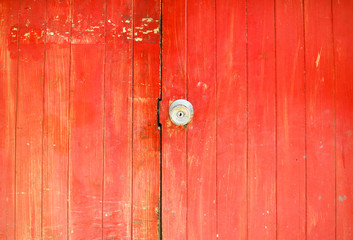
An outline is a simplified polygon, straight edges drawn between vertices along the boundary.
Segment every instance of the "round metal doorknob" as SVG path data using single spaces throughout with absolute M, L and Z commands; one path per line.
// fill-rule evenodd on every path
M 175 124 L 180 126 L 188 124 L 191 120 L 193 116 L 193 108 L 192 104 L 188 101 L 184 99 L 180 99 L 175 101 L 170 105 L 169 110 L 169 116 L 172 122 Z

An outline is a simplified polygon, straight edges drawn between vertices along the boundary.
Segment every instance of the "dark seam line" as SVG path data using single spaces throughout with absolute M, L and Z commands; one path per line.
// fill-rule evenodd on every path
M 106 120 L 105 116 L 106 110 L 105 106 L 106 106 L 105 98 L 106 86 L 106 59 L 107 53 L 106 55 L 107 47 L 107 24 L 108 0 L 106 0 L 105 5 L 105 14 L 104 35 L 104 50 L 103 71 L 103 127 L 102 146 L 103 150 L 102 155 L 103 153 L 102 159 L 103 157 L 102 170 L 102 193 L 101 191 L 102 197 L 101 216 L 102 232 L 102 236 L 101 234 L 102 240 L 104 237 L 104 203 L 105 197 L 104 199 L 105 187 L 105 144 L 106 124 Z
M 43 189 L 44 183 L 43 177 L 44 161 L 44 139 L 45 111 L 45 86 L 46 66 L 46 49 L 47 21 L 47 0 L 46 0 L 45 4 L 44 22 L 45 26 L 44 35 L 43 64 L 42 83 L 42 135 L 41 150 L 42 154 L 41 171 L 41 238 L 43 238 L 43 202 L 44 198 L 43 197 L 44 193 Z
M 71 128 L 71 124 L 70 120 L 71 114 L 70 115 L 71 109 L 71 76 L 72 56 L 72 39 L 73 27 L 72 29 L 73 21 L 73 15 L 72 17 L 73 9 L 73 1 L 75 0 L 71 0 L 70 3 L 70 30 L 69 51 L 69 61 L 68 92 L 68 108 L 67 131 L 67 143 L 68 141 L 67 148 L 68 153 L 67 156 L 67 239 L 70 239 L 70 208 L 70 146 Z
M 217 141 L 218 131 L 217 126 L 218 126 L 217 122 L 218 106 L 217 89 L 218 91 L 217 84 L 217 76 L 218 78 L 217 69 L 217 0 L 214 0 L 214 34 L 215 58 L 215 100 L 216 104 L 215 109 L 215 156 L 214 156 L 216 161 L 215 165 L 215 172 L 216 172 L 215 176 L 216 180 L 215 184 L 215 188 L 216 194 L 215 192 L 216 198 L 216 224 L 215 222 L 216 228 L 216 239 L 218 239 L 218 208 L 219 210 L 218 201 L 218 171 L 217 150 Z
M 185 12 L 184 33 L 185 59 L 185 96 L 188 101 L 188 95 L 188 45 L 188 0 L 185 0 L 184 3 Z M 189 196 L 188 198 L 189 190 L 189 186 L 188 177 L 189 179 L 188 170 L 188 150 L 189 152 L 188 145 L 188 130 L 186 127 L 185 134 L 185 146 L 186 150 L 185 159 L 185 166 L 186 186 L 186 197 L 185 195 L 186 201 L 186 229 L 185 227 L 186 234 L 186 240 L 188 240 L 188 234 L 189 226 L 188 228 L 189 216 L 188 202 Z
M 302 35 L 303 43 L 303 69 L 304 71 L 302 77 L 303 75 L 303 78 L 304 106 L 303 105 L 304 110 L 304 158 L 300 158 L 304 161 L 302 164 L 300 159 L 299 163 L 300 161 L 300 169 L 302 168 L 304 163 L 304 197 L 305 201 L 304 206 L 304 237 L 306 240 L 306 92 L 305 71 L 305 44 L 304 17 L 304 7 L 303 3 L 304 1 L 305 0 L 301 1 L 301 8 L 300 8 L 302 16 L 302 28 L 303 28 L 302 32 L 303 36 Z M 298 221 L 299 221 L 299 227 L 300 229 L 298 233 L 299 238 L 302 234 L 302 230 L 303 225 L 302 220 L 302 216 L 301 216 Z M 301 201 L 303 193 L 302 192 L 301 187 L 301 183 L 299 187 L 300 193 L 300 200 L 298 201 Z M 302 171 L 301 169 L 300 172 Z
M 248 69 L 248 11 L 247 0 L 245 0 L 245 11 L 246 31 L 246 204 L 247 208 L 246 225 L 246 239 L 248 239 L 249 231 L 249 173 L 248 169 L 249 153 L 249 90 Z
M 160 170 L 160 174 L 159 179 L 160 177 L 159 194 L 159 207 L 158 205 L 159 210 L 158 215 L 159 213 L 159 227 L 158 231 L 159 235 L 159 240 L 163 240 L 163 227 L 162 223 L 163 213 L 162 203 L 163 199 L 163 144 L 162 140 L 163 138 L 162 129 L 162 125 L 160 121 L 160 107 L 162 99 L 163 93 L 162 89 L 163 83 L 162 79 L 163 71 L 163 53 L 162 55 L 163 49 L 163 16 L 163 0 L 160 0 L 160 22 L 159 26 L 160 30 L 160 65 L 159 69 L 160 77 L 159 82 L 160 80 L 160 89 L 159 98 L 157 101 L 157 124 L 159 131 L 159 139 L 160 147 L 159 152 Z
M 133 200 L 134 202 L 133 195 L 133 182 L 134 184 L 133 177 L 133 172 L 134 174 L 133 167 L 134 160 L 133 151 L 134 131 L 133 126 L 134 128 L 134 116 L 133 112 L 134 104 L 134 55 L 135 57 L 134 48 L 134 30 L 135 18 L 134 14 L 135 8 L 135 0 L 132 0 L 132 8 L 131 12 L 132 22 L 132 29 L 131 34 L 132 32 L 131 41 L 131 52 L 132 56 L 131 67 L 131 97 L 131 165 L 130 174 L 131 179 L 130 188 L 131 188 L 130 193 L 131 198 L 130 207 L 130 219 L 131 217 L 130 224 L 130 239 L 132 240 L 133 238 Z
M 17 179 L 17 170 L 16 172 L 17 164 L 17 135 L 18 115 L 18 104 L 19 74 L 19 47 L 20 43 L 19 45 L 20 38 L 19 37 L 20 33 L 20 29 L 21 9 L 21 0 L 19 0 L 18 13 L 18 19 L 17 40 L 17 66 L 16 72 L 17 70 L 16 83 L 16 98 L 15 102 L 16 106 L 15 113 L 16 114 L 15 119 L 15 151 L 14 156 L 15 154 L 14 174 L 15 181 L 14 184 L 14 220 L 15 224 L 14 229 L 14 236 L 15 240 L 16 240 L 17 224 L 16 225 L 17 216 L 16 218 L 17 212 L 17 183 L 16 185 Z
M 277 165 L 278 159 L 278 148 L 277 144 L 278 140 L 278 129 L 277 125 L 278 121 L 277 109 L 278 105 L 277 99 L 278 95 L 277 86 L 277 32 L 276 27 L 277 23 L 276 19 L 277 15 L 276 6 L 276 0 L 274 0 L 274 52 L 275 56 L 274 60 L 275 82 L 275 135 L 275 190 L 276 188 L 275 195 L 275 209 L 276 213 L 275 220 L 275 231 L 276 239 L 278 239 L 278 205 L 277 207 L 278 201 L 278 177 L 277 173 L 278 169 L 278 163 Z
M 303 34 L 303 38 L 304 58 L 304 64 L 303 62 L 304 67 L 304 71 L 303 75 L 304 79 L 304 126 L 304 136 L 305 134 L 304 143 L 305 147 L 304 148 L 304 160 L 305 170 L 304 168 L 305 176 L 305 180 L 304 178 L 305 184 L 305 239 L 307 239 L 307 96 L 307 92 L 306 71 L 306 42 L 305 21 L 305 0 L 302 0 L 302 14 Z
M 335 177 L 334 192 L 334 196 L 335 216 L 335 239 L 337 239 L 337 149 L 336 151 L 337 143 L 336 114 L 336 90 L 337 92 L 336 85 L 337 85 L 336 80 L 337 82 L 336 75 L 336 65 L 335 50 L 334 31 L 334 27 L 333 20 L 334 22 L 333 15 L 334 17 L 333 10 L 333 1 L 331 0 L 331 25 L 332 45 L 333 66 L 333 82 L 334 86 L 333 88 L 334 94 L 333 92 L 334 112 L 334 173 Z

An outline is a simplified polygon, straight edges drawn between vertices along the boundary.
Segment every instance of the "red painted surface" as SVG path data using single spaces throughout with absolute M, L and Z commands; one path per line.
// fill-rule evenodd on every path
M 332 30 L 331 1 L 305 1 L 304 7 L 305 19 L 305 58 L 306 80 L 306 137 L 307 179 L 307 239 L 335 239 L 335 226 L 336 222 L 335 209 L 335 136 L 335 89 L 333 43 Z
M 303 1 L 275 1 L 276 19 L 276 76 L 277 84 L 276 88 L 277 114 L 277 161 L 277 239 L 305 239 L 306 215 L 306 184 L 305 172 L 306 154 L 305 142 L 306 137 L 305 126 L 305 112 L 306 106 L 305 97 L 304 48 Z
M 215 66 L 216 62 L 215 19 L 215 2 L 210 0 L 205 0 L 201 1 L 187 1 L 187 8 L 187 97 L 192 103 L 195 109 L 200 114 L 195 114 L 194 121 L 188 125 L 187 148 L 187 205 L 188 209 L 187 216 L 187 235 L 188 239 L 214 239 L 217 233 L 216 224 L 217 217 L 216 212 L 216 127 L 216 70 Z
M 63 0 L 48 1 L 23 0 L 19 1 L 4 1 L 0 2 L 1 20 L 1 116 L 0 155 L 1 159 L 0 210 L 0 239 L 70 239 L 156 239 L 158 234 L 160 181 L 159 160 L 160 149 L 157 115 L 157 101 L 160 92 L 159 63 L 160 50 L 159 45 L 160 3 L 156 1 L 95 1 Z
M 15 143 L 16 107 L 17 73 L 18 51 L 18 18 L 19 4 L 15 1 L 8 1 L 1 4 L 0 13 L 0 19 L 4 19 L 0 24 L 0 111 L 0 196 L 0 239 L 14 239 L 15 233 L 15 193 L 16 189 L 15 178 Z
M 353 239 L 353 228 L 352 224 L 353 220 L 353 164 L 352 158 L 353 154 L 353 116 L 352 112 L 353 100 L 353 69 L 350 64 L 353 58 L 353 48 L 352 43 L 353 35 L 352 31 L 347 30 L 353 28 L 350 20 L 353 12 L 353 1 L 347 1 L 333 2 L 333 32 L 335 68 L 335 87 L 336 91 L 335 96 L 336 144 L 336 188 L 335 192 L 336 210 L 336 239 Z
M 45 1 L 40 1 L 32 2 L 28 0 L 20 2 L 20 13 L 18 31 L 18 78 L 17 93 L 15 139 L 16 144 L 15 163 L 15 192 L 16 196 L 15 215 L 15 239 L 37 239 L 41 237 L 42 233 L 42 208 L 43 158 L 43 150 L 44 90 L 45 74 L 44 76 L 45 50 L 45 36 L 46 28 L 45 19 L 46 5 Z
M 163 195 L 162 208 L 163 235 L 168 239 L 240 239 L 331 239 L 352 239 L 352 206 L 351 151 L 352 88 L 350 67 L 352 35 L 348 29 L 353 28 L 349 17 L 352 13 L 352 4 L 348 1 L 332 1 L 332 9 L 329 1 L 229 1 L 217 0 L 214 4 L 203 1 L 167 1 L 163 6 L 163 29 L 162 116 L 162 183 Z M 167 116 L 167 109 L 171 101 L 184 97 L 191 101 L 195 108 L 195 117 L 186 129 L 172 125 Z M 202 91 L 199 86 L 192 85 L 197 81 L 201 84 L 213 77 L 215 68 L 216 91 Z M 214 121 L 216 124 L 216 163 L 212 158 Z M 216 190 L 216 217 L 209 214 L 213 201 L 211 197 Z M 210 179 L 217 183 L 204 189 Z M 208 38 L 207 33 L 213 33 L 215 38 Z M 214 233 L 212 223 L 217 225 Z M 203 19 L 206 11 L 209 18 Z M 198 134 L 191 134 L 197 128 Z M 213 111 L 216 106 L 216 119 Z M 207 102 L 200 105 L 206 97 Z M 216 48 L 211 47 L 216 41 Z M 200 20 L 203 24 L 197 25 Z
M 132 171 L 132 198 L 133 202 L 132 217 L 132 239 L 147 239 L 149 240 L 158 239 L 159 231 L 158 225 L 159 221 L 160 169 L 160 133 L 158 128 L 157 109 L 157 101 L 160 95 L 160 68 L 160 35 L 159 31 L 160 19 L 160 2 L 156 1 L 134 0 L 133 20 L 134 26 L 132 33 L 134 37 L 133 60 L 133 80 L 132 84 L 133 90 L 132 136 L 133 148 Z
M 247 8 L 248 28 L 248 137 L 248 233 L 248 239 L 275 239 L 276 235 L 276 130 L 276 106 L 275 45 L 274 12 L 274 1 L 262 0 L 264 1 L 248 2 Z
M 132 1 L 123 1 L 111 0 L 107 2 L 106 33 L 106 42 L 105 81 L 105 119 L 104 142 L 104 179 L 103 230 L 103 239 L 130 239 L 131 233 L 131 208 L 132 196 L 131 192 L 132 182 L 131 183 L 132 159 L 132 87 L 131 83 L 132 69 L 132 43 L 131 32 L 126 32 L 123 38 L 117 37 L 123 32 L 123 28 L 132 29 L 133 25 L 132 18 Z
M 353 111 L 352 30 L 353 3 L 348 0 L 333 1 L 303 0 L 276 1 L 264 0 L 251 1 L 209 0 L 190 1 L 124 0 L 47 0 L 3 0 L 0 6 L 0 239 L 286 239 L 353 239 Z M 194 119 L 185 127 L 173 125 L 167 116 L 170 102 L 180 98 L 188 99 L 194 105 Z
M 218 223 L 217 232 L 220 239 L 226 239 L 232 236 L 238 239 L 246 239 L 247 235 L 247 153 L 247 65 L 246 11 L 246 1 L 232 1 L 225 0 L 221 1 L 217 1 L 216 9 L 217 57 L 217 62 L 216 66 L 217 70 L 217 145 L 217 213 Z M 233 24 L 228 24 L 230 20 Z
M 99 239 L 102 235 L 103 166 L 103 155 L 104 147 L 103 143 L 104 95 L 105 31 L 104 26 L 106 15 L 105 4 L 105 0 L 83 2 L 73 1 L 72 6 L 71 52 L 70 81 L 69 145 L 69 191 L 68 218 L 68 236 L 73 239 L 84 238 Z
M 68 194 L 68 157 L 69 130 L 68 125 L 69 117 L 69 106 L 70 52 L 70 36 L 71 26 L 70 1 L 48 1 L 47 6 L 46 20 L 47 24 L 46 29 L 45 71 L 44 108 L 43 163 L 43 179 L 42 192 L 43 196 L 42 205 L 43 212 L 42 219 L 42 234 L 43 238 L 51 237 L 57 239 L 65 239 L 67 235 L 67 214 L 68 206 L 67 202 Z
M 162 141 L 163 145 L 162 152 L 162 219 L 163 239 L 186 239 L 187 221 L 187 145 L 186 139 L 188 134 L 188 130 L 180 126 L 173 125 L 168 116 L 168 108 L 172 101 L 182 98 L 185 99 L 187 95 L 187 85 L 186 79 L 187 75 L 186 48 L 186 1 L 181 1 L 167 0 L 163 2 L 163 25 L 162 60 L 163 64 L 162 69 L 162 85 L 163 99 L 160 114 L 160 120 L 162 124 Z

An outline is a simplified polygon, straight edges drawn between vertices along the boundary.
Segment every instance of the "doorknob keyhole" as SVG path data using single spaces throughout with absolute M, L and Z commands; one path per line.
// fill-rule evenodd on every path
M 175 124 L 180 126 L 188 124 L 191 120 L 193 116 L 193 108 L 191 103 L 184 99 L 180 99 L 175 101 L 170 105 L 169 110 L 169 116 L 172 122 Z
M 177 115 L 180 119 L 181 118 L 184 116 L 184 113 L 180 111 L 179 111 Z

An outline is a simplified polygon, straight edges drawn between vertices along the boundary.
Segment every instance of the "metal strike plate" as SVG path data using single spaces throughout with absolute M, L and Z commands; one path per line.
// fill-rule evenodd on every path
M 175 101 L 170 105 L 169 110 L 169 116 L 171 121 L 176 125 L 182 126 L 188 124 L 191 120 L 193 116 L 193 107 L 191 103 L 184 99 L 180 99 Z

